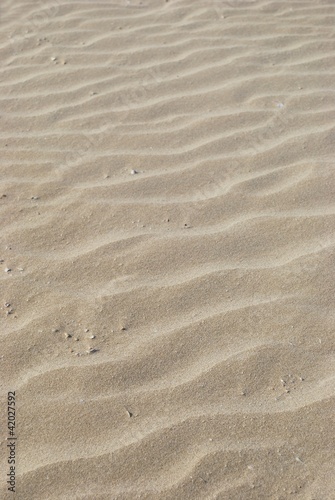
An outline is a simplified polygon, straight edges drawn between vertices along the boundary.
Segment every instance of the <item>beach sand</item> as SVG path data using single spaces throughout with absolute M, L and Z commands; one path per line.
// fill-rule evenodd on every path
M 3 0 L 1 8 L 0 40 L 1 54 L 1 176 L 0 199 L 1 221 L 1 341 L 0 364 L 1 396 L 1 498 L 90 500 L 179 499 L 233 500 L 288 499 L 330 500 L 335 498 L 334 380 L 335 272 L 334 259 L 335 225 L 334 121 L 335 115 L 335 3 L 331 0 L 229 0 L 118 0 L 101 2 L 53 0 L 42 2 Z M 15 390 L 16 428 L 15 496 L 8 488 L 7 392 Z

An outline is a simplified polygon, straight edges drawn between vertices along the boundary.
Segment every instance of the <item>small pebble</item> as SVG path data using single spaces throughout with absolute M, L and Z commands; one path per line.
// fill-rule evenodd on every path
M 132 169 L 130 173 L 132 174 L 130 175 L 134 175 L 140 173 L 136 170 L 134 169 L 133 170 Z
M 40 198 L 36 196 L 32 196 L 31 199 L 33 200 L 37 200 Z
M 93 339 L 95 338 L 95 335 L 92 335 L 88 338 Z
M 52 62 L 53 61 L 56 61 L 57 58 L 55 57 L 51 57 Z
M 10 303 L 7 302 L 3 305 L 7 308 L 10 307 Z
M 71 338 L 71 335 L 65 332 L 64 334 L 65 338 Z
M 91 347 L 86 351 L 88 355 L 89 354 L 92 354 L 98 351 L 97 350 L 97 349 Z
M 4 272 L 9 273 L 7 272 L 11 272 L 11 269 L 9 268 L 5 268 Z

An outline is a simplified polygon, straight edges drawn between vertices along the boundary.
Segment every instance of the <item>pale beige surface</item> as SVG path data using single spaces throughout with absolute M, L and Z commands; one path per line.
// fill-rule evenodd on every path
M 1 133 L 1 255 L 1 401 L 9 390 L 17 390 L 18 434 L 18 499 L 63 499 L 197 499 L 220 500 L 299 499 L 334 500 L 334 468 L 335 182 L 334 165 L 335 69 L 335 5 L 332 0 L 254 1 L 185 0 L 45 1 L 2 0 L 1 8 Z M 1 460 L 5 458 L 5 408 L 1 408 Z M 0 498 L 15 498 L 5 492 L 3 461 Z M 6 315 L 5 301 L 11 304 L 12 314 Z

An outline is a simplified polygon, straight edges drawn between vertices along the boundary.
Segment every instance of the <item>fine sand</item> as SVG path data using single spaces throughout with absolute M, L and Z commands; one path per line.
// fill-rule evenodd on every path
M 1 389 L 1 499 L 38 500 L 135 500 L 186 500 L 335 499 L 334 376 L 335 278 L 335 127 L 335 2 L 331 0 L 113 0 L 109 1 L 67 0 L 2 0 L 0 16 L 1 80 L 1 185 L 0 189 L 1 235 L 0 371 Z M 7 491 L 8 456 L 7 391 L 16 392 L 16 494 Z

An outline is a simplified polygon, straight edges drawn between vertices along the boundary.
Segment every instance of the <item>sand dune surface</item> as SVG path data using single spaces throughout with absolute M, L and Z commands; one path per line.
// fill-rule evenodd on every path
M 335 500 L 334 410 L 335 244 L 335 3 L 331 0 L 130 0 L 92 1 L 46 0 L 42 2 L 3 0 L 0 10 L 1 187 L 0 192 L 1 228 L 1 347 L 0 358 L 1 416 L 1 498 L 82 500 L 177 499 L 236 500 L 286 499 Z M 7 392 L 16 394 L 16 494 L 7 490 Z

